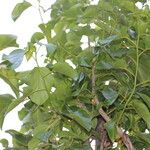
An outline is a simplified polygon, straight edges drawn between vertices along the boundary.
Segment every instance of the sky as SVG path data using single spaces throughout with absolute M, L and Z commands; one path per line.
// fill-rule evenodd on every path
M 11 19 L 11 13 L 13 9 L 17 3 L 22 2 L 22 0 L 0 0 L 0 34 L 13 34 L 17 36 L 18 37 L 17 42 L 22 48 L 26 46 L 27 43 L 30 39 L 33 33 L 39 31 L 38 24 L 42 23 L 41 22 L 41 19 L 39 14 L 37 10 L 38 5 L 37 0 L 28 0 L 28 2 L 32 3 L 34 7 L 31 7 L 24 12 L 19 19 L 15 22 Z M 18 118 L 17 111 L 21 109 L 24 105 L 22 104 L 12 111 L 7 115 L 4 121 L 3 130 L 1 131 L 0 129 L 0 139 L 5 138 L 6 138 L 10 141 L 10 145 L 12 145 L 11 139 L 10 135 L 5 133 L 4 131 L 7 130 L 11 129 L 18 130 L 20 129 L 22 123 L 20 122 Z M 18 71 L 30 70 L 36 66 L 34 60 L 30 60 L 28 63 L 25 58 L 22 64 L 17 70 Z M 0 94 L 4 94 L 8 93 L 14 95 L 14 94 L 10 87 L 1 79 L 0 80 Z M 46 8 L 51 5 L 50 4 L 54 3 L 55 0 L 41 0 L 41 4 Z M 5 50 L 0 52 L 0 63 L 3 53 L 8 54 L 14 49 L 9 48 Z M 51 12 L 46 12 L 48 13 L 44 15 L 44 20 L 46 23 L 49 19 L 49 13 Z M 43 60 L 41 56 L 44 53 L 40 53 L 39 55 L 40 61 L 39 61 L 41 65 L 43 64 Z M 0 146 L 0 150 L 2 150 L 1 144 Z

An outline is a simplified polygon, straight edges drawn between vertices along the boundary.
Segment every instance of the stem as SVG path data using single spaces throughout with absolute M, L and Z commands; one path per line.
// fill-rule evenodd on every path
M 139 35 L 138 37 L 136 47 L 136 68 L 135 73 L 134 84 L 133 89 L 129 97 L 126 102 L 122 112 L 121 113 L 119 117 L 117 125 L 118 124 L 119 124 L 120 121 L 126 108 L 134 94 L 136 89 L 137 83 L 137 79 L 139 64 L 139 56 L 138 51 L 139 39 Z
M 37 51 L 35 51 L 35 56 L 36 57 L 32 56 L 35 61 L 35 62 L 37 66 L 37 67 L 41 67 L 40 66 L 38 62 L 38 59 L 37 54 L 41 47 L 40 45 Z
M 148 51 L 150 51 L 150 49 L 145 49 L 147 50 L 143 50 L 139 55 L 139 57 L 144 53 Z
M 136 84 L 136 87 L 149 83 L 150 83 L 150 80 L 147 80 L 138 84 Z
M 42 15 L 41 8 L 40 0 L 38 0 L 38 9 L 41 20 L 42 23 L 44 23 L 44 20 Z

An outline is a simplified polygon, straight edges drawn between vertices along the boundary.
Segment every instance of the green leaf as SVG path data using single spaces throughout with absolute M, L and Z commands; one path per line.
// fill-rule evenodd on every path
M 63 80 L 58 78 L 54 78 L 54 82 L 53 86 L 56 88 L 54 92 L 51 92 L 50 98 L 49 101 L 53 107 L 57 109 L 58 110 L 62 110 L 62 109 L 67 101 L 70 99 L 71 99 L 71 85 L 70 81 Z
M 130 28 L 129 27 L 128 32 L 129 36 L 133 39 L 135 39 L 137 36 L 137 34 L 135 30 Z
M 62 74 L 74 79 L 75 81 L 77 78 L 77 74 L 76 70 L 71 67 L 68 63 L 63 62 L 59 62 L 55 64 L 54 63 L 53 69 L 54 71 Z
M 146 105 L 140 101 L 138 100 L 133 100 L 133 104 L 132 102 L 134 108 L 139 116 L 147 123 L 148 128 L 150 128 L 150 113 Z
M 15 35 L 7 34 L 1 34 L 0 37 L 0 50 L 2 50 L 9 47 L 18 47 L 18 44 L 16 42 L 17 37 Z
M 38 137 L 44 130 L 45 132 L 48 127 L 48 125 L 46 124 L 41 124 L 37 126 L 34 130 L 33 134 L 36 138 L 36 135 Z
M 144 55 L 143 53 L 139 60 L 139 65 L 138 74 L 138 78 L 140 82 L 144 82 L 150 80 L 150 75 L 149 77 L 150 71 L 150 58 L 149 60 L 150 56 L 150 55 L 145 53 Z
M 37 32 L 33 34 L 31 38 L 31 42 L 34 44 L 38 42 L 43 39 L 44 39 L 44 34 L 40 32 Z
M 9 144 L 7 139 L 1 139 L 0 142 L 1 143 L 3 147 L 7 149 L 8 148 L 8 144 Z
M 141 93 L 139 94 L 140 96 L 147 105 L 150 110 L 150 97 L 147 95 Z
M 49 97 L 48 91 L 49 93 L 50 91 L 50 87 L 51 87 L 53 83 L 53 79 L 50 71 L 48 68 L 34 68 L 34 69 L 31 73 L 30 83 L 30 87 L 33 91 L 33 92 L 30 97 L 31 97 L 32 102 L 36 103 L 38 105 L 42 105 Z
M 47 51 L 47 56 L 49 57 L 54 53 L 57 48 L 57 46 L 51 43 L 46 44 L 40 43 L 38 43 L 42 46 L 43 45 L 46 47 Z
M 18 3 L 15 7 L 12 12 L 12 18 L 15 22 L 25 10 L 31 6 L 32 5 L 28 2 L 25 1 L 21 3 Z
M 106 123 L 105 126 L 106 129 L 108 133 L 109 137 L 110 138 L 112 142 L 114 142 L 116 137 L 117 131 L 115 123 L 116 122 L 110 121 Z
M 67 111 L 71 112 L 67 115 L 70 117 L 83 127 L 88 131 L 90 131 L 92 127 L 92 120 L 91 122 L 92 118 L 93 117 L 90 117 L 88 113 L 84 110 L 81 110 L 81 109 L 77 111 L 73 111 L 70 109 Z
M 40 140 L 36 138 L 33 138 L 29 141 L 28 146 L 28 150 L 32 150 L 36 149 L 40 142 Z
M 25 94 L 21 97 L 12 101 L 10 104 L 9 106 L 8 104 L 8 109 L 7 107 L 6 113 L 10 112 L 12 110 L 21 103 L 25 101 L 27 97 L 31 94 L 31 91 L 29 90 L 23 93 Z
M 8 55 L 3 54 L 5 55 L 3 55 L 2 59 L 5 60 L 9 61 L 12 65 L 11 64 L 12 69 L 14 69 L 18 68 L 21 64 L 22 63 L 25 52 L 25 51 L 21 49 L 18 49 L 13 51 Z
M 111 88 L 107 87 L 102 91 L 103 96 L 106 98 L 106 104 L 108 105 L 112 105 L 114 103 L 118 96 L 118 93 Z
M 49 43 L 45 45 L 47 49 L 47 53 L 49 57 L 50 56 L 54 53 L 57 48 L 57 46 L 51 43 Z
M 12 130 L 7 130 L 6 132 L 13 136 L 15 140 L 18 144 L 23 146 L 27 146 L 28 143 L 31 138 L 31 136 L 29 135 L 25 135 L 17 131 L 10 129 Z
M 113 36 L 110 36 L 102 40 L 100 40 L 98 41 L 100 45 L 108 45 L 118 37 L 115 35 L 111 35 Z
M 0 69 L 0 78 L 2 78 L 12 89 L 18 98 L 19 93 L 19 89 L 18 80 L 16 76 L 16 72 L 12 70 L 6 69 Z
M 138 133 L 137 136 L 141 139 L 150 144 L 150 134 L 144 133 Z
M 111 66 L 113 65 L 104 61 L 101 61 L 97 64 L 96 69 L 101 70 L 105 69 L 106 70 L 112 69 L 113 66 Z
M 25 55 L 27 60 L 29 60 L 32 56 L 33 54 L 36 50 L 36 48 L 34 44 L 29 42 L 26 48 L 26 50 Z
M 0 128 L 2 128 L 4 119 L 5 117 L 6 111 L 9 105 L 9 104 L 13 101 L 11 100 L 15 98 L 13 96 L 8 94 L 3 94 L 5 95 L 0 95 Z
M 27 109 L 24 108 L 19 111 L 18 112 L 18 116 L 21 121 L 23 120 L 28 113 Z

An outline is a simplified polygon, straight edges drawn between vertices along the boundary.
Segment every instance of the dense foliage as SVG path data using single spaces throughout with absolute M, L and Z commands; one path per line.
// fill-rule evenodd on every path
M 117 142 L 119 146 L 115 149 L 125 149 L 132 150 L 134 146 L 136 150 L 150 149 L 150 134 L 144 132 L 150 128 L 150 11 L 144 0 L 142 2 L 143 6 L 140 10 L 135 4 L 137 0 L 100 0 L 97 5 L 92 5 L 89 0 L 57 0 L 51 7 L 50 21 L 39 25 L 41 32 L 35 32 L 25 48 L 16 48 L 8 55 L 3 55 L 3 60 L 0 66 L 0 78 L 10 85 L 16 96 L 14 98 L 11 94 L 0 95 L 0 127 L 2 127 L 5 115 L 21 103 L 24 103 L 24 107 L 17 113 L 23 124 L 20 132 L 12 130 L 6 131 L 13 136 L 13 148 L 8 148 L 8 143 L 6 139 L 1 140 L 5 150 L 13 149 L 14 150 L 32 150 L 39 149 L 50 150 L 54 149 L 61 150 L 90 150 L 92 149 L 90 144 L 92 140 L 96 140 L 96 145 L 97 149 L 112 149 L 113 142 Z M 10 47 L 18 47 L 15 35 L 0 35 L 0 50 Z M 14 71 L 22 62 L 24 56 L 27 60 L 35 59 L 37 66 L 32 70 L 21 72 Z M 29 2 L 24 2 L 17 4 L 12 13 L 12 18 L 15 22 L 19 18 L 23 11 L 32 6 Z M 45 60 L 46 66 L 39 66 L 37 56 L 38 51 L 46 47 L 47 53 Z M 46 12 L 43 7 L 39 5 L 40 14 Z

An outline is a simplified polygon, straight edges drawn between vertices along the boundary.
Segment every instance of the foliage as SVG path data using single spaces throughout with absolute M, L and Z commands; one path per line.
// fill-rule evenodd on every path
M 146 149 L 150 149 L 150 134 L 146 134 L 145 129 L 150 129 L 150 9 L 143 3 L 143 8 L 139 9 L 135 6 L 136 0 L 104 0 L 100 0 L 97 5 L 91 5 L 89 0 L 57 0 L 51 7 L 51 19 L 46 23 L 42 22 L 39 26 L 41 32 L 34 33 L 31 39 L 24 49 L 16 49 L 8 55 L 3 55 L 3 61 L 0 66 L 0 78 L 7 82 L 15 93 L 16 97 L 6 94 L 0 96 L 0 126 L 2 127 L 3 121 L 7 113 L 24 101 L 24 106 L 18 113 L 20 119 L 23 124 L 20 132 L 12 130 L 6 131 L 13 136 L 13 149 L 18 150 L 50 149 L 65 150 L 91 150 L 90 140 L 96 139 L 102 143 L 102 135 L 97 128 L 99 126 L 98 117 L 103 116 L 100 112 L 102 108 L 110 119 L 110 121 L 104 118 L 105 122 L 104 129 L 108 134 L 107 138 L 112 142 L 116 141 L 121 149 L 126 149 L 124 143 L 117 133 L 117 128 L 121 127 L 130 134 L 128 135 L 133 145 L 137 150 Z M 34 58 L 38 66 L 32 70 L 21 72 L 14 71 L 21 63 L 25 55 L 27 60 Z M 18 47 L 15 36 L 11 35 L 0 35 L 0 50 L 9 47 Z M 12 13 L 12 18 L 15 22 L 28 7 L 32 7 L 30 3 L 25 2 L 17 4 Z M 45 60 L 46 66 L 39 66 L 37 57 L 38 49 L 44 46 L 48 52 Z M 10 149 L 7 140 L 2 138 L 1 142 L 6 150 Z M 86 36 L 88 40 L 84 42 L 81 39 Z M 87 48 L 82 49 L 82 44 L 88 45 Z M 20 88 L 23 84 L 27 85 L 21 91 Z M 41 6 L 40 11 L 47 12 Z M 92 83 L 95 76 L 95 85 Z M 96 95 L 98 102 L 94 99 Z M 104 145 L 105 149 L 109 149 L 108 147 Z M 3 64 L 7 65 L 3 69 Z M 113 145 L 109 145 L 111 150 Z M 42 42 L 45 38 L 46 43 Z M 109 81 L 108 85 L 105 83 Z M 92 72 L 94 66 L 94 72 Z

